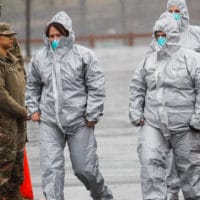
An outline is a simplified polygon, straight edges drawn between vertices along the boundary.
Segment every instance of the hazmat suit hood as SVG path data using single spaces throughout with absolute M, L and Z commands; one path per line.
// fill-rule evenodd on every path
M 189 24 L 189 14 L 187 6 L 186 0 L 168 0 L 167 7 L 167 13 L 169 9 L 172 6 L 176 6 L 180 9 L 182 17 L 181 16 L 180 27 L 180 31 L 183 31 L 188 28 Z
M 153 41 L 154 46 L 153 48 L 158 52 L 170 55 L 178 49 L 180 48 L 180 43 L 179 45 L 180 37 L 179 28 L 177 22 L 174 20 L 172 15 L 167 12 L 164 12 L 156 22 L 153 28 L 153 33 L 154 43 Z M 159 46 L 156 40 L 155 35 L 155 33 L 158 31 L 164 31 L 162 32 L 166 33 L 166 40 L 167 40 L 166 44 L 162 47 Z
M 26 104 L 28 108 L 29 116 L 38 111 L 41 113 L 41 120 L 48 124 L 58 126 L 63 133 L 72 134 L 86 126 L 86 120 L 91 121 L 98 121 L 103 114 L 103 109 L 105 93 L 104 82 L 104 76 L 102 66 L 94 52 L 89 49 L 74 43 L 74 33 L 72 27 L 72 22 L 70 17 L 63 11 L 55 15 L 47 25 L 47 26 L 53 22 L 61 23 L 69 32 L 69 37 L 61 36 L 58 47 L 54 50 L 52 49 L 50 41 L 45 34 L 44 39 L 45 45 L 39 49 L 32 58 L 28 68 L 27 76 L 26 99 Z
M 71 19 L 66 12 L 62 11 L 53 16 L 52 20 L 48 22 L 46 28 L 52 23 L 55 22 L 60 24 L 69 32 L 69 36 L 67 37 L 63 36 L 61 37 L 59 46 L 65 45 L 68 46 L 72 46 L 75 40 L 75 36 L 72 26 L 72 21 Z M 43 37 L 45 45 L 47 45 L 49 47 L 51 46 L 47 36 L 46 37 L 45 33 Z

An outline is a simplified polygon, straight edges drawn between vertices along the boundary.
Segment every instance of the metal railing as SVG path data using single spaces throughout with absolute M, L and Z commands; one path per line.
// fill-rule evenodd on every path
M 129 46 L 133 46 L 135 41 L 135 39 L 142 38 L 147 38 L 152 36 L 152 33 L 135 33 L 129 32 L 131 33 L 119 34 L 95 35 L 94 34 L 86 36 L 78 36 L 76 39 L 77 42 L 87 42 L 89 47 L 94 48 L 96 46 L 96 42 L 103 41 L 116 40 L 120 40 L 127 41 L 127 45 Z M 31 43 L 35 44 L 39 44 L 43 42 L 42 39 L 31 39 L 30 42 Z M 19 42 L 22 43 L 26 43 L 26 40 L 22 39 L 19 39 Z

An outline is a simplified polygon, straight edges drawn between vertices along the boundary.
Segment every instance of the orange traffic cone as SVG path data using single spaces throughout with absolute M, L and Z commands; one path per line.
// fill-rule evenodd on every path
M 24 181 L 20 187 L 20 192 L 22 196 L 23 197 L 27 199 L 33 200 L 34 198 L 33 194 L 32 185 L 30 174 L 29 166 L 28 161 L 26 150 L 26 147 L 24 150 Z

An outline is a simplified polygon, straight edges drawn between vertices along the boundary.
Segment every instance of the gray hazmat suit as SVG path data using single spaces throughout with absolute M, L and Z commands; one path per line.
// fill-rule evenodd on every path
M 181 13 L 180 13 L 182 17 L 181 18 L 178 22 L 180 33 L 180 42 L 183 47 L 195 50 L 196 52 L 200 52 L 200 26 L 190 25 L 189 20 L 190 20 L 186 0 L 168 0 L 167 7 L 167 13 L 171 6 L 176 6 L 180 9 Z
M 152 32 L 158 31 L 162 31 L 166 33 L 167 42 L 162 48 L 155 43 L 154 52 L 146 56 L 142 63 L 137 67 L 130 86 L 130 97 L 129 114 L 131 122 L 135 125 L 139 124 L 140 120 L 144 118 L 145 124 L 140 128 L 140 132 L 138 148 L 138 152 L 141 165 L 141 181 L 142 185 L 143 199 L 148 200 L 165 200 L 167 197 L 166 170 L 168 164 L 166 160 L 167 153 L 171 147 L 175 158 L 175 164 L 181 183 L 182 189 L 185 199 L 200 199 L 200 161 L 199 157 L 200 153 L 200 133 L 196 133 L 191 130 L 190 126 L 196 129 L 200 130 L 200 120 L 199 116 L 200 112 L 200 59 L 198 54 L 191 50 L 182 48 L 179 43 L 180 37 L 178 25 L 168 14 L 164 13 L 156 23 Z
M 72 22 L 70 17 L 64 12 L 58 12 L 48 24 L 55 22 L 62 24 L 65 29 L 69 31 L 69 37 L 61 36 L 60 42 L 58 48 L 52 50 L 50 42 L 45 34 L 44 37 L 44 46 L 36 52 L 32 59 L 28 68 L 26 95 L 26 104 L 30 115 L 39 111 L 41 114 L 41 119 L 39 123 L 40 133 L 40 156 L 42 172 L 42 182 L 43 192 L 47 200 L 64 200 L 64 195 L 63 191 L 64 187 L 64 157 L 63 153 L 66 141 L 68 145 L 73 169 L 75 174 L 84 184 L 91 193 L 93 200 L 104 200 L 113 199 L 111 191 L 104 184 L 104 180 L 98 168 L 98 158 L 96 154 L 97 147 L 94 132 L 94 128 L 88 128 L 86 125 L 86 119 L 89 121 L 98 121 L 103 111 L 103 103 L 105 95 L 104 82 L 104 77 L 102 67 L 94 53 L 90 50 L 84 47 L 74 44 L 75 37 L 72 28 Z
M 178 22 L 180 33 L 180 45 L 186 48 L 191 49 L 197 52 L 200 52 L 200 26 L 198 26 L 190 25 L 189 20 L 189 14 L 186 1 L 184 0 L 169 0 L 167 4 L 167 12 L 171 6 L 176 6 L 180 9 L 182 18 Z M 170 166 L 169 170 L 169 174 L 167 178 L 168 190 L 168 200 L 173 200 L 175 195 L 179 192 L 180 185 L 174 165 L 174 157 L 173 159 L 172 155 L 170 159 L 172 164 Z M 170 153 L 169 156 L 170 158 Z
M 186 48 L 191 49 L 197 52 L 200 52 L 200 26 L 198 26 L 190 25 L 189 20 L 189 14 L 186 1 L 184 0 L 168 0 L 166 14 L 173 16 L 172 15 L 169 11 L 170 6 L 175 6 L 179 8 L 180 9 L 181 19 L 177 21 L 179 27 L 180 33 L 180 42 L 181 46 Z M 180 189 L 180 183 L 178 178 L 174 164 L 174 160 L 173 155 L 170 150 L 167 160 L 168 158 L 169 162 L 169 168 L 167 169 L 168 173 L 167 177 L 168 193 L 168 200 L 173 200 L 178 199 L 178 193 Z M 155 46 L 156 41 L 154 39 L 150 45 L 150 49 L 148 53 L 152 53 L 155 49 L 156 44 Z
M 168 14 L 172 16 L 173 15 L 169 12 L 168 11 L 171 6 L 177 6 L 180 10 L 181 17 L 180 21 L 177 21 L 179 27 L 180 35 L 180 39 L 179 44 L 180 42 L 181 46 L 186 48 L 191 49 L 197 52 L 200 52 L 200 26 L 192 25 L 191 26 L 189 21 L 190 19 L 186 1 L 184 0 L 168 0 L 166 14 Z M 150 53 L 156 50 L 155 47 L 156 40 L 153 40 L 150 46 L 149 53 Z

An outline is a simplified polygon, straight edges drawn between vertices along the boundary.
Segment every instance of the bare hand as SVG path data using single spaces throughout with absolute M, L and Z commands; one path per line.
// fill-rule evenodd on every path
M 145 122 L 143 117 L 138 124 L 139 126 L 143 126 Z
M 86 126 L 89 128 L 91 128 L 95 126 L 97 122 L 95 121 L 86 121 Z
M 34 123 L 35 122 L 40 121 L 40 114 L 41 116 L 40 112 L 35 112 L 37 113 L 32 114 L 31 119 Z

